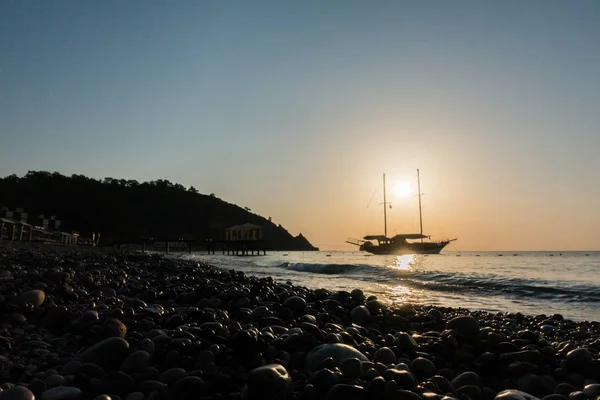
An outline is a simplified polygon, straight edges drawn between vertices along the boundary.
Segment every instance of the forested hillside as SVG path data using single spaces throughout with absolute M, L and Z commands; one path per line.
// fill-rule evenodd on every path
M 79 231 L 82 236 L 91 236 L 92 232 L 101 232 L 103 243 L 115 243 L 136 240 L 150 237 L 168 239 L 176 238 L 193 239 L 199 243 L 208 238 L 222 241 L 226 227 L 247 223 L 262 225 L 264 232 L 265 246 L 281 250 L 311 250 L 315 249 L 302 234 L 294 237 L 280 225 L 276 225 L 264 217 L 254 214 L 248 209 L 223 201 L 212 194 L 208 195 L 202 194 L 192 187 L 187 189 L 179 184 L 163 180 L 140 183 L 134 180 L 108 178 L 97 180 L 81 175 L 68 176 L 42 171 L 30 171 L 23 178 L 13 175 L 0 179 L 0 205 L 13 208 L 22 207 L 29 215 L 30 224 L 40 214 L 48 215 L 55 214 L 62 220 L 62 229 Z

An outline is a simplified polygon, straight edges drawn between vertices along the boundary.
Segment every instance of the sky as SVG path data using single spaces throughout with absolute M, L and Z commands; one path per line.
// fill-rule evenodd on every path
M 424 232 L 434 238 L 458 238 L 447 250 L 600 250 L 600 62 L 600 2 L 592 0 L 417 1 L 309 0 L 301 1 L 7 0 L 0 2 L 0 177 L 35 170 L 146 181 L 164 178 L 247 208 L 284 226 L 294 235 L 301 233 L 322 249 L 349 249 L 346 238 L 383 233 L 382 174 L 387 174 L 388 234 L 419 231 L 416 169 L 420 169 Z M 393 194 L 397 181 L 412 185 L 408 197 Z

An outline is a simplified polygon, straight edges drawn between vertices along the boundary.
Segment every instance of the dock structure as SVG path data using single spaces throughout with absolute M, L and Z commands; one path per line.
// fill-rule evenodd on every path
M 164 250 L 166 254 L 169 254 L 173 245 L 179 248 L 183 245 L 188 254 L 192 254 L 192 245 L 195 240 L 187 239 L 165 239 L 159 240 L 152 238 L 143 238 L 142 241 L 142 252 L 146 252 L 148 246 L 153 244 L 155 248 L 157 243 L 164 246 Z
M 219 246 L 223 255 L 232 255 L 245 256 L 266 254 L 267 249 L 264 245 L 263 232 L 263 228 L 258 225 L 247 223 L 246 224 L 233 226 L 225 230 L 225 240 L 214 240 L 210 238 L 205 241 L 208 254 L 215 254 Z
M 207 254 L 216 254 L 218 246 L 223 255 L 235 255 L 239 256 L 262 255 L 266 255 L 267 248 L 264 247 L 263 240 L 238 240 L 234 241 L 222 240 L 215 240 L 209 239 L 205 241 L 206 244 Z

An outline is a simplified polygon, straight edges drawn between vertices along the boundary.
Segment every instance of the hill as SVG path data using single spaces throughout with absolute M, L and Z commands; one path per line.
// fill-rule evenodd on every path
M 99 180 L 76 174 L 70 177 L 59 174 L 42 171 L 31 171 L 21 178 L 13 175 L 0 179 L 0 205 L 14 208 L 21 207 L 31 216 L 55 214 L 62 220 L 62 230 L 79 232 L 83 237 L 91 237 L 93 232 L 101 232 L 103 243 L 117 243 L 150 237 L 167 239 L 176 238 L 192 239 L 201 242 L 208 238 L 223 240 L 225 229 L 231 226 L 250 223 L 262 226 L 266 247 L 281 250 L 317 250 L 301 233 L 295 237 L 284 228 L 259 215 L 254 214 L 250 210 L 221 200 L 213 194 L 208 195 L 200 194 L 193 186 L 187 189 L 181 185 L 164 180 L 159 180 L 140 183 L 134 180 L 107 178 Z M 28 223 L 37 223 L 30 217 Z

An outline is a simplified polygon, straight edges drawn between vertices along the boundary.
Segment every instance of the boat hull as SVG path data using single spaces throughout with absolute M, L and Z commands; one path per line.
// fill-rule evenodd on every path
M 419 254 L 438 254 L 447 246 L 449 242 L 425 242 L 419 243 L 397 243 L 373 245 L 369 246 L 364 246 L 363 250 L 373 254 L 382 255 L 396 255 Z

